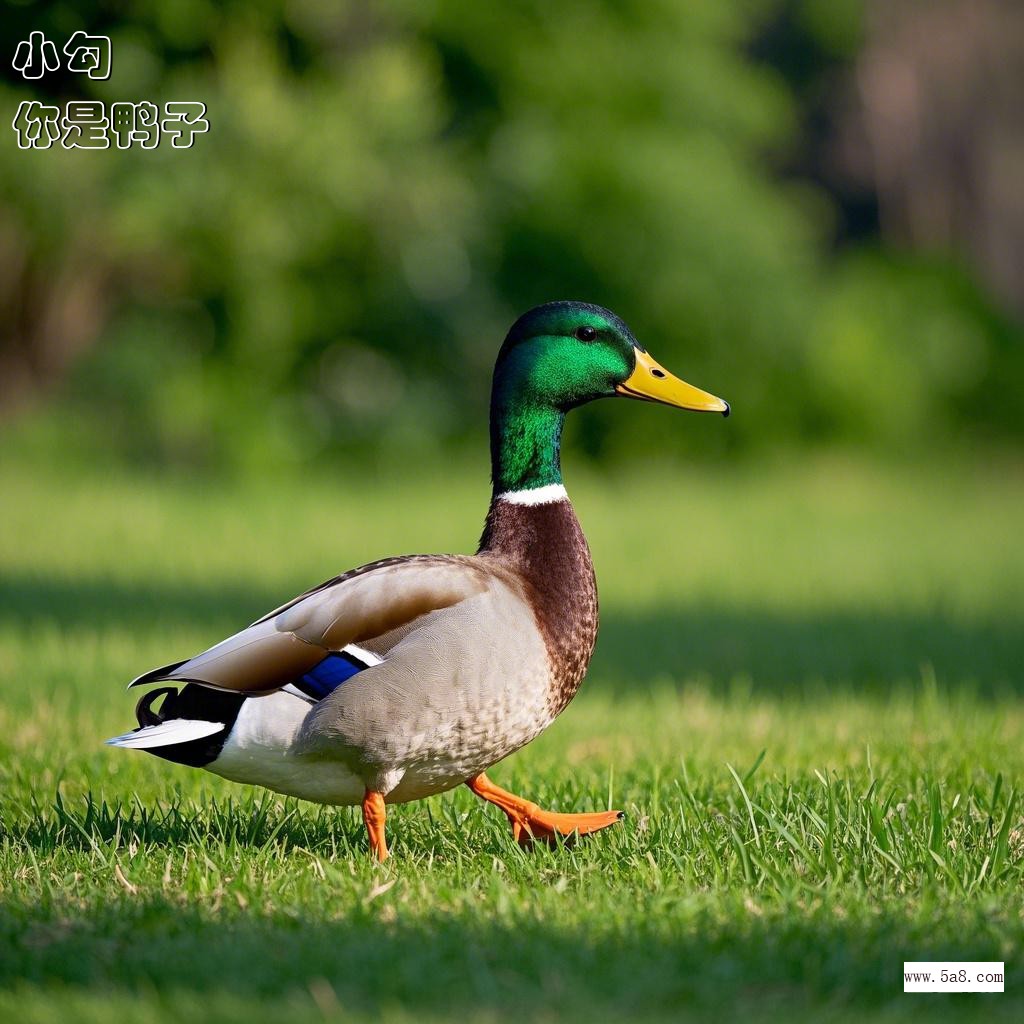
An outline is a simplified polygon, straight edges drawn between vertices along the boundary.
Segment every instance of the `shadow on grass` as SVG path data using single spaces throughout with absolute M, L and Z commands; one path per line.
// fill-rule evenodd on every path
M 861 613 L 825 609 L 818 614 L 796 617 L 761 609 L 703 607 L 699 610 L 663 608 L 639 613 L 621 608 L 606 608 L 590 676 L 592 686 L 617 689 L 645 687 L 657 680 L 683 680 L 704 675 L 717 684 L 745 676 L 757 692 L 813 692 L 822 687 L 885 688 L 915 682 L 933 673 L 938 685 L 976 686 L 981 693 L 1024 692 L 1024 623 L 1012 613 L 996 621 L 968 622 L 942 614 Z M 0 623 L 28 626 L 40 622 L 101 631 L 115 627 L 154 633 L 182 625 L 207 634 L 211 645 L 293 595 L 230 582 L 207 587 L 167 584 L 134 584 L 98 579 L 66 579 L 8 576 L 0 580 Z M 192 653 L 168 649 L 168 660 Z
M 1002 939 L 979 908 L 946 916 L 909 913 L 899 905 L 849 912 L 840 920 L 824 905 L 744 911 L 741 893 L 728 914 L 712 901 L 689 898 L 669 907 L 663 893 L 648 906 L 581 924 L 567 892 L 568 915 L 562 924 L 515 900 L 516 910 L 499 909 L 496 895 L 467 910 L 416 914 L 387 900 L 332 896 L 329 881 L 324 887 L 323 916 L 300 918 L 290 912 L 196 908 L 168 898 L 126 898 L 85 911 L 72 904 L 49 909 L 7 901 L 0 909 L 0 931 L 5 949 L 0 962 L 0 988 L 39 992 L 51 991 L 166 998 L 184 995 L 245 997 L 257 1012 L 269 1001 L 328 993 L 348 1013 L 421 1016 L 518 1022 L 531 1019 L 677 1019 L 689 1013 L 731 1020 L 828 1008 L 897 1009 L 904 1001 L 901 973 L 903 960 L 1003 960 Z M 1010 962 L 1005 994 L 988 1008 L 999 1019 L 1021 1011 L 1020 970 Z M 929 1010 L 951 1009 L 946 996 L 930 996 Z
M 168 805 L 151 806 L 137 799 L 110 803 L 86 793 L 84 810 L 66 808 L 59 790 L 52 806 L 34 812 L 23 826 L 9 829 L 8 834 L 16 843 L 32 848 L 38 856 L 47 857 L 59 851 L 88 852 L 102 846 L 125 844 L 178 850 L 211 842 L 257 850 L 272 845 L 285 851 L 299 849 L 327 857 L 348 854 L 365 856 L 365 827 L 349 809 L 322 805 L 302 805 L 302 809 L 290 800 L 290 809 L 282 813 L 279 796 L 263 789 L 240 799 L 207 800 L 199 808 L 174 800 Z M 405 809 L 391 808 L 389 816 L 406 815 Z
M 699 612 L 662 610 L 637 614 L 619 610 L 605 615 L 590 671 L 591 684 L 620 692 L 647 685 L 657 678 L 679 680 L 703 676 L 719 684 L 739 678 L 748 682 L 753 693 L 812 693 L 839 686 L 873 693 L 933 679 L 938 687 L 971 687 L 985 695 L 1024 693 L 1024 623 L 1013 619 L 969 623 L 940 615 L 863 614 L 825 610 L 816 615 L 794 617 L 763 610 L 703 609 Z
M 28 625 L 44 622 L 57 624 L 66 628 L 92 628 L 99 631 L 116 627 L 155 632 L 162 628 L 186 626 L 200 629 L 209 628 L 213 641 L 241 628 L 292 597 L 294 593 L 272 593 L 248 584 L 226 582 L 207 587 L 165 583 L 130 583 L 99 578 L 61 578 L 6 574 L 0 581 L 0 622 Z

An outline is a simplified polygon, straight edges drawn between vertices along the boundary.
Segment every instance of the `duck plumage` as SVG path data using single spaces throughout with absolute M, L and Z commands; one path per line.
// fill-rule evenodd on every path
M 596 642 L 598 622 L 597 588 L 588 544 L 560 479 L 559 444 L 564 413 L 576 403 L 616 393 L 727 413 L 726 404 L 679 381 L 653 363 L 614 313 L 581 303 L 548 303 L 517 320 L 499 355 L 492 398 L 492 472 L 495 487 L 476 555 L 418 555 L 378 560 L 335 577 L 281 606 L 229 638 L 190 659 L 147 672 L 130 685 L 156 685 L 137 704 L 138 729 L 108 741 L 313 801 L 341 805 L 362 803 L 372 847 L 379 857 L 388 855 L 384 835 L 385 804 L 420 799 L 463 783 L 504 810 L 520 840 L 601 829 L 619 818 L 618 812 L 554 815 L 493 785 L 483 772 L 537 737 L 571 701 L 583 678 Z

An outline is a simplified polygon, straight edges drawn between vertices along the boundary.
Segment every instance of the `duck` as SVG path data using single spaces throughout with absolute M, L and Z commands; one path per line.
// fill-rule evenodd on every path
M 564 419 L 570 410 L 596 399 L 622 397 L 729 416 L 729 403 L 674 376 L 650 356 L 620 317 L 601 306 L 579 301 L 555 301 L 534 307 L 514 321 L 496 357 L 490 405 L 491 499 L 476 553 L 387 557 L 341 573 L 283 604 L 235 634 L 195 656 L 145 672 L 128 685 L 147 688 L 136 705 L 137 728 L 106 742 L 326 806 L 360 806 L 371 853 L 381 861 L 389 856 L 386 830 L 387 806 L 425 798 L 463 785 L 505 813 L 518 843 L 554 842 L 598 832 L 624 819 L 622 811 L 556 812 L 498 786 L 486 773 L 545 731 L 577 694 L 588 667 L 598 634 L 598 593 L 590 550 L 563 483 L 560 454 Z

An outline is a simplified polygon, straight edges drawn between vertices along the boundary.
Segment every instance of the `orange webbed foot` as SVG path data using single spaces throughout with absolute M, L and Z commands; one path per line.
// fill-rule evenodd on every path
M 492 783 L 482 772 L 466 783 L 475 794 L 501 808 L 509 818 L 515 840 L 525 847 L 535 841 L 555 842 L 559 838 L 585 835 L 604 829 L 622 820 L 626 816 L 620 811 L 612 811 L 581 813 L 556 813 L 543 810 L 536 804 L 506 791 Z
M 623 811 L 615 811 L 580 813 L 557 813 L 545 811 L 533 804 L 533 810 L 520 817 L 512 814 L 508 815 L 512 824 L 514 838 L 522 845 L 527 845 L 534 840 L 553 842 L 559 837 L 566 838 L 576 835 L 581 836 L 605 829 L 624 819 L 625 815 Z

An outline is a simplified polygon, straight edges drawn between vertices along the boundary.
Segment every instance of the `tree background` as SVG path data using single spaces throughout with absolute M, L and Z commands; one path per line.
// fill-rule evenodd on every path
M 20 151 L 12 128 L 0 148 L 0 409 L 4 449 L 37 457 L 244 471 L 345 460 L 431 459 L 481 445 L 490 370 L 505 329 L 524 308 L 554 298 L 581 298 L 614 308 L 666 366 L 734 404 L 729 430 L 652 431 L 650 420 L 582 409 L 568 443 L 611 462 L 636 450 L 742 459 L 776 447 L 849 445 L 898 454 L 1018 446 L 1024 441 L 1024 218 L 1024 10 L 1012 0 L 637 0 L 489 5 L 460 0 L 324 3 L 311 0 L 7 5 L 1 106 L 9 126 L 22 99 L 203 100 L 211 128 L 190 150 Z M 26 83 L 9 63 L 18 42 L 39 29 L 60 46 L 78 29 L 112 37 L 113 75 L 103 83 L 63 70 Z

